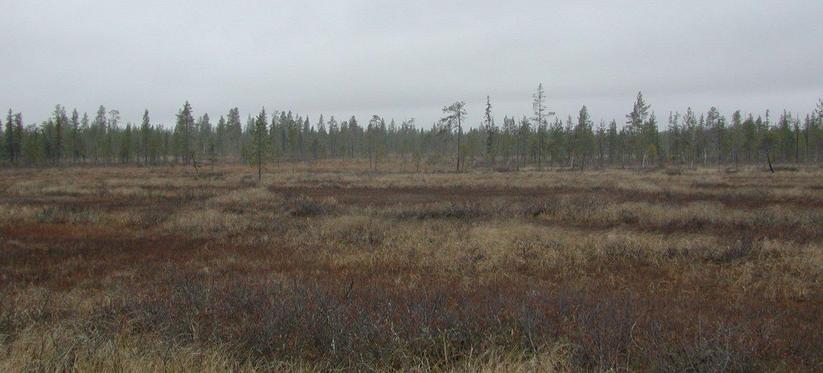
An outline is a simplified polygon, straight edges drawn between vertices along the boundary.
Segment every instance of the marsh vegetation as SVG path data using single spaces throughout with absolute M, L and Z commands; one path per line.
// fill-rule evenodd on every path
M 553 171 L 438 173 L 372 173 L 366 161 L 339 164 L 331 161 L 302 166 L 270 167 L 258 183 L 256 169 L 223 165 L 199 174 L 189 167 L 6 169 L 0 183 L 0 370 L 236 370 L 400 369 L 477 371 L 615 369 L 678 371 L 818 369 L 823 361 L 821 270 L 823 266 L 823 171 L 812 167 L 772 174 L 756 167 L 728 173 L 724 169 Z

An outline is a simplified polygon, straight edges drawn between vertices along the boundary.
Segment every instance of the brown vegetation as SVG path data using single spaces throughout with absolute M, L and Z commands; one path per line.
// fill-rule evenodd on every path
M 227 165 L 199 175 L 189 168 L 88 168 L 3 171 L 0 181 L 0 371 L 111 370 L 384 370 L 405 369 L 479 371 L 614 370 L 708 371 L 729 370 L 819 370 L 823 365 L 823 187 L 823 172 L 816 168 L 773 174 L 750 168 L 730 173 L 722 169 L 630 171 L 475 173 L 366 173 L 367 164 L 340 172 L 336 164 L 282 165 L 256 182 L 255 169 Z

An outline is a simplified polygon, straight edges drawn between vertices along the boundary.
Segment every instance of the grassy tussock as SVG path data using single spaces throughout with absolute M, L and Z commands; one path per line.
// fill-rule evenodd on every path
M 205 236 L 209 236 L 216 233 L 229 235 L 238 233 L 244 230 L 250 226 L 251 221 L 240 215 L 222 211 L 215 209 L 205 209 L 201 210 L 186 211 L 173 215 L 164 225 L 164 230 L 169 233 L 185 235 L 191 235 L 200 237 Z

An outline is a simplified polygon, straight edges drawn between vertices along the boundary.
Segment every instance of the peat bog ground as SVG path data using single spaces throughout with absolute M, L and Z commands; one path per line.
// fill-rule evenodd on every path
M 823 169 L 809 168 L 772 174 L 755 168 L 729 173 L 724 169 L 551 171 L 439 173 L 372 173 L 321 165 L 313 167 L 271 167 L 258 183 L 255 170 L 240 166 L 217 166 L 196 171 L 182 167 L 118 167 L 2 170 L 0 180 L 0 371 L 127 370 L 277 370 L 568 371 L 587 370 L 732 371 L 771 370 L 820 371 L 823 362 Z

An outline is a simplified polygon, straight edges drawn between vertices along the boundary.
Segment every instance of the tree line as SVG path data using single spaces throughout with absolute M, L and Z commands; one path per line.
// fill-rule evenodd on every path
M 362 122 L 353 116 L 344 120 L 322 116 L 315 121 L 290 111 L 260 112 L 243 120 L 237 107 L 231 109 L 215 121 L 207 114 L 195 117 L 192 107 L 187 101 L 178 112 L 173 128 L 153 123 L 147 109 L 140 124 L 122 123 L 119 112 L 100 106 L 93 116 L 57 105 L 49 119 L 38 124 L 24 124 L 22 114 L 9 110 L 4 120 L 0 117 L 0 156 L 4 165 L 121 164 L 201 164 L 205 162 L 241 162 L 261 168 L 266 163 L 331 159 L 368 160 L 371 168 L 377 171 L 386 160 L 398 161 L 404 170 L 420 169 L 422 164 L 452 163 L 457 171 L 479 167 L 517 169 L 524 167 L 644 167 L 663 164 L 696 166 L 701 165 L 747 164 L 772 162 L 819 163 L 823 157 L 823 100 L 808 114 L 803 117 L 784 111 L 775 120 L 768 110 L 764 116 L 735 111 L 728 119 L 715 106 L 701 114 L 689 108 L 684 112 L 671 112 L 662 124 L 640 92 L 625 120 L 594 123 L 586 106 L 582 106 L 575 117 L 560 118 L 547 109 L 545 92 L 541 83 L 533 96 L 533 114 L 520 116 L 505 116 L 501 124 L 495 121 L 490 97 L 476 126 L 466 128 L 468 114 L 462 101 L 444 106 L 442 119 L 428 126 L 419 126 L 413 118 L 399 122 L 376 115 Z

